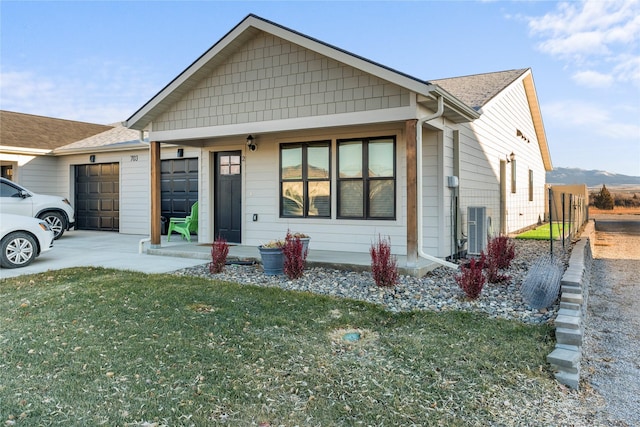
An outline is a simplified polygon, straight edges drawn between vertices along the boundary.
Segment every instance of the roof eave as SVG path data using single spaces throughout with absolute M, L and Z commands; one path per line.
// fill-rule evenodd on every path
M 435 111 L 437 108 L 437 99 L 439 96 L 443 97 L 445 109 L 444 116 L 455 123 L 464 123 L 474 121 L 480 117 L 480 113 L 467 105 L 453 95 L 436 84 L 429 84 L 427 92 L 419 95 L 418 102 L 428 108 Z

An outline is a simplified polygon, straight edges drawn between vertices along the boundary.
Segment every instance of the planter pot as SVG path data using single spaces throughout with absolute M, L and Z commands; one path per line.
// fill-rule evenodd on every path
M 303 256 L 308 249 L 310 240 L 310 238 L 306 237 L 308 238 L 300 238 L 300 240 L 302 244 L 302 252 Z
M 270 248 L 258 247 L 261 256 L 263 268 L 266 275 L 279 275 L 283 274 L 284 258 L 283 252 L 281 248 Z

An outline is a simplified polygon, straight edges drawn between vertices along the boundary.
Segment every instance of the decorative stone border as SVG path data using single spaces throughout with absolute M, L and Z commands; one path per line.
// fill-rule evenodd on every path
M 588 295 L 592 262 L 592 247 L 594 240 L 595 226 L 593 221 L 589 221 L 580 237 L 579 241 L 573 247 L 568 266 L 561 280 L 560 301 L 560 307 L 555 322 L 556 347 L 547 357 L 547 362 L 550 363 L 555 372 L 555 378 L 561 383 L 573 389 L 578 389 L 580 377 L 580 364 L 581 360 L 584 329 L 584 324 L 586 320 Z

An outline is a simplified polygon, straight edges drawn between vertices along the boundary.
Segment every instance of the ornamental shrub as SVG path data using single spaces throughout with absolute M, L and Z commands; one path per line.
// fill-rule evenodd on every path
M 505 235 L 501 235 L 491 239 L 488 243 L 487 248 L 487 257 L 488 263 L 498 269 L 506 269 L 510 267 L 511 262 L 515 257 L 515 245 L 512 239 Z
M 483 269 L 486 259 L 484 252 L 481 252 L 481 256 L 479 260 L 471 259 L 467 266 L 461 266 L 461 273 L 455 276 L 456 282 L 470 299 L 477 299 L 481 293 L 486 280 L 483 273 Z
M 223 272 L 225 267 L 228 254 L 229 250 L 229 246 L 226 240 L 219 235 L 212 245 L 211 253 L 212 261 L 209 265 L 210 273 L 214 274 Z
M 397 262 L 397 258 L 391 255 L 391 247 L 390 240 L 382 239 L 379 235 L 377 243 L 372 244 L 370 249 L 371 261 L 371 267 L 374 280 L 377 286 L 382 287 L 392 287 L 396 284 L 398 279 Z
M 309 250 L 303 251 L 303 245 L 299 237 L 293 234 L 288 231 L 285 240 L 284 244 L 282 247 L 284 258 L 284 262 L 283 269 L 288 278 L 292 280 L 302 277 L 306 266 L 306 258 Z
M 500 270 L 509 268 L 511 262 L 515 257 L 515 245 L 512 239 L 504 235 L 500 235 L 491 239 L 488 243 L 487 248 L 487 258 L 486 262 L 487 276 L 487 281 L 490 283 L 501 283 L 509 280 L 510 276 L 500 273 Z

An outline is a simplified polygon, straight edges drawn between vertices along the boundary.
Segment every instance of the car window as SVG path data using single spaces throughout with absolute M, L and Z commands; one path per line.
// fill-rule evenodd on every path
M 3 182 L 1 183 L 0 184 L 0 197 L 18 197 L 19 195 L 19 190 L 9 184 Z

